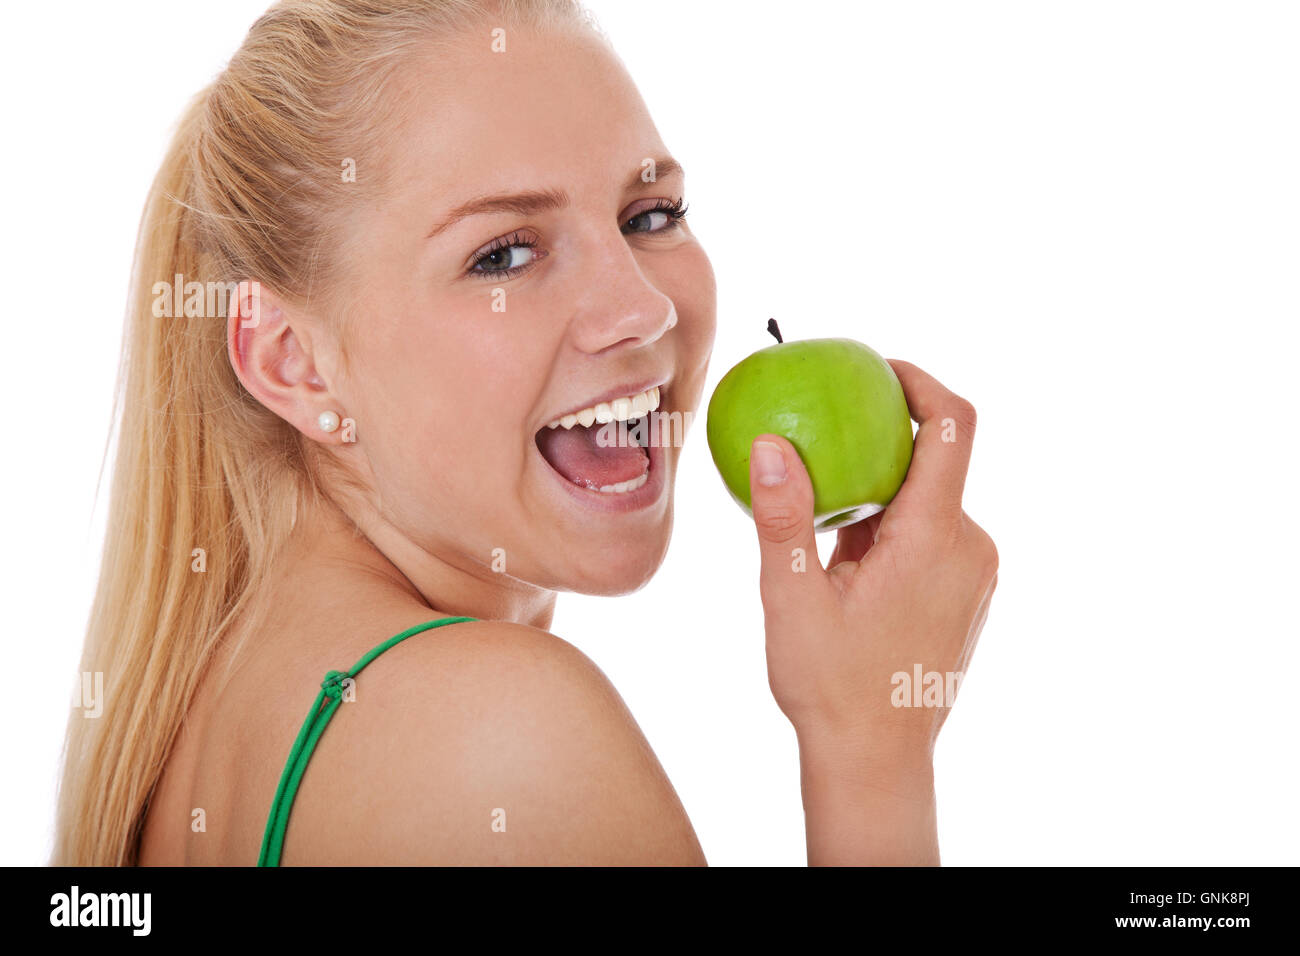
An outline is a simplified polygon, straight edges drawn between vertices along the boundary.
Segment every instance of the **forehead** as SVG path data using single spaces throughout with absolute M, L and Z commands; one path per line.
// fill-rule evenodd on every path
M 453 41 L 413 58 L 398 79 L 402 102 L 401 128 L 396 144 L 398 182 L 452 195 L 484 188 L 571 186 L 575 177 L 590 177 L 594 184 L 607 180 L 621 186 L 643 157 L 663 153 L 663 143 L 632 80 L 612 51 L 595 35 L 575 30 L 541 33 L 522 27 L 506 28 L 504 52 L 494 52 L 490 27 L 458 35 Z

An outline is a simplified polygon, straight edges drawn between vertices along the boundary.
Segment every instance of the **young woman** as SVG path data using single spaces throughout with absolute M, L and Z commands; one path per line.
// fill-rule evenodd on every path
M 285 0 L 259 19 L 225 71 L 189 108 L 149 198 L 138 242 L 109 533 L 81 670 L 105 675 L 103 716 L 71 719 L 54 862 L 66 864 L 699 864 L 705 857 L 673 788 L 615 689 L 584 655 L 549 631 L 557 591 L 615 595 L 640 588 L 658 568 L 669 540 L 678 449 L 672 441 L 604 448 L 591 437 L 599 423 L 698 408 L 716 325 L 711 263 L 684 220 L 684 173 L 665 147 L 630 78 L 591 20 L 571 0 Z M 888 511 L 841 530 L 829 571 L 816 562 L 810 480 L 791 444 L 777 435 L 759 436 L 751 464 L 771 690 L 798 733 L 810 863 L 937 863 L 931 752 L 946 710 L 890 706 L 890 674 L 923 660 L 928 670 L 962 671 L 977 639 L 995 582 L 996 549 L 960 506 L 975 419 L 972 407 L 914 366 L 894 362 L 919 429 L 911 472 Z M 232 291 L 217 315 L 183 315 L 172 282 Z M 800 574 L 790 556 L 798 546 L 813 558 Z

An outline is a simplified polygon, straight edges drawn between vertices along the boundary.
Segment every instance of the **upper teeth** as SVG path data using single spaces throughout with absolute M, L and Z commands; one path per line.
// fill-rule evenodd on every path
M 571 429 L 576 424 L 589 426 L 596 422 L 603 424 L 613 421 L 630 421 L 658 408 L 660 403 L 660 388 L 656 386 L 636 395 L 617 398 L 609 402 L 602 402 L 574 413 L 570 413 L 550 422 L 547 427 Z

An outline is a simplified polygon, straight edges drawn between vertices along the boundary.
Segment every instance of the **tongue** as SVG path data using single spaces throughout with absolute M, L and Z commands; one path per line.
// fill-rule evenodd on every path
M 538 447 L 550 465 L 569 481 L 594 490 L 638 478 L 649 469 L 649 458 L 644 449 L 635 443 L 621 446 L 603 447 L 597 443 L 596 435 L 602 425 L 585 426 L 576 425 L 570 429 L 558 428 L 543 428 L 537 437 Z

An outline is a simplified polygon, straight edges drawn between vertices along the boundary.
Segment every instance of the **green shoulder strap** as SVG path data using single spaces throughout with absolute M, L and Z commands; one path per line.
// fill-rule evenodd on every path
M 290 812 L 302 777 L 316 744 L 341 702 L 343 691 L 343 681 L 355 677 L 371 662 L 386 650 L 418 633 L 444 625 L 476 620 L 471 617 L 459 616 L 443 618 L 417 625 L 392 637 L 369 651 L 347 672 L 329 671 L 291 750 L 271 806 L 257 866 L 278 866 Z M 321 709 L 327 697 L 329 702 Z

